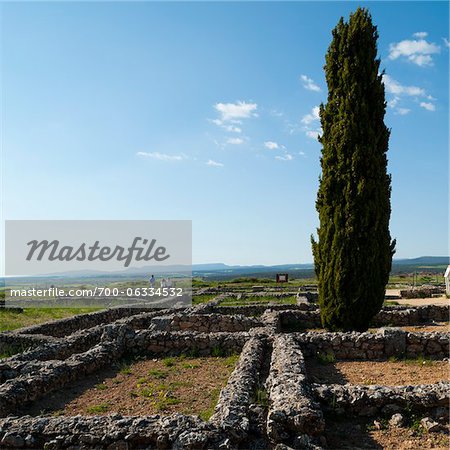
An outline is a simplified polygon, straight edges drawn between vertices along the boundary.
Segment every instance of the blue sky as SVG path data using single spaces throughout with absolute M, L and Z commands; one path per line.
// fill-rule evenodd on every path
M 358 6 L 357 2 L 223 3 L 2 3 L 3 219 L 193 219 L 193 261 L 238 264 L 276 264 L 312 261 L 309 237 L 318 224 L 315 202 L 320 170 L 320 146 L 315 138 L 320 127 L 315 109 L 327 96 L 322 65 L 334 25 Z M 391 233 L 397 240 L 397 257 L 448 254 L 448 139 L 449 19 L 447 2 L 372 2 L 359 5 L 368 6 L 380 32 L 379 51 L 386 74 L 388 108 L 386 122 L 392 129 L 388 166 L 393 178 Z

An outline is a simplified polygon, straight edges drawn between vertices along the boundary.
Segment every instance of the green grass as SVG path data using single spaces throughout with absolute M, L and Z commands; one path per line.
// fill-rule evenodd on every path
M 132 374 L 132 370 L 129 364 L 125 363 L 122 363 L 120 366 L 119 373 L 123 374 L 124 375 L 128 375 Z
M 236 367 L 235 366 L 238 360 L 240 355 L 238 354 L 233 354 L 225 358 L 223 362 L 226 368 Z
M 90 414 L 95 414 L 104 413 L 108 411 L 109 409 L 109 404 L 105 403 L 101 403 L 101 404 L 91 406 L 87 408 L 87 412 Z
M 96 384 L 95 387 L 98 390 L 107 390 L 108 388 L 108 386 L 107 385 L 103 383 L 98 383 L 100 384 Z
M 203 294 L 205 295 L 193 296 L 192 299 L 192 303 L 195 305 L 206 303 L 210 301 L 215 298 L 218 294 Z
M 186 362 L 182 362 L 181 365 L 184 369 L 194 369 L 200 367 L 199 365 L 188 361 Z
M 8 358 L 15 355 L 15 354 L 22 353 L 25 351 L 29 349 L 29 347 L 28 347 L 23 344 L 22 345 L 16 346 L 8 346 L 4 348 L 3 352 L 0 352 L 0 359 L 7 358 Z
M 65 318 L 100 310 L 100 308 L 27 308 L 21 313 L 0 309 L 0 332 L 9 331 L 42 323 Z
M 330 352 L 326 352 L 328 353 L 319 353 L 316 355 L 316 359 L 322 364 L 327 364 L 334 363 L 336 360 L 334 353 Z
M 175 365 L 176 361 L 176 359 L 172 357 L 167 357 L 163 359 L 163 364 L 167 367 L 173 367 Z
M 198 414 L 201 419 L 205 421 L 208 421 L 213 414 L 215 409 L 215 407 L 219 399 L 221 388 L 217 387 L 211 392 L 210 397 L 211 399 L 209 407 L 205 409 Z
M 431 358 L 427 357 L 422 356 L 424 355 L 420 355 L 416 358 L 400 358 L 393 356 L 392 356 L 387 360 L 390 362 L 402 362 L 407 364 L 423 366 L 425 365 L 427 366 L 431 366 L 435 363 L 434 362 Z
M 265 304 L 269 303 L 280 304 L 296 304 L 296 297 L 294 296 L 279 298 L 272 296 L 269 295 L 265 296 L 253 296 L 243 297 L 239 299 L 233 297 L 227 298 L 220 302 L 219 306 L 244 306 L 250 304 Z
M 262 388 L 257 388 L 255 394 L 255 403 L 261 406 L 267 407 L 269 403 L 269 399 L 268 394 L 266 389 Z
M 167 378 L 169 372 L 157 369 L 153 369 L 149 371 L 148 375 L 154 378 L 159 379 L 163 379 Z

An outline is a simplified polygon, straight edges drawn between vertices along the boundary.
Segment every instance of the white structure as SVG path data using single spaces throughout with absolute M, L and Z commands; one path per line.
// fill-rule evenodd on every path
M 446 294 L 450 296 L 450 266 L 449 264 L 446 270 L 444 275 L 446 287 Z

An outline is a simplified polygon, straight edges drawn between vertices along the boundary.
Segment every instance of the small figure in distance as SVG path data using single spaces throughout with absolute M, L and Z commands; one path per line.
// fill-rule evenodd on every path
M 164 277 L 161 281 L 161 288 L 165 288 L 166 286 L 166 280 Z
M 151 287 L 152 288 L 156 287 L 155 286 L 155 278 L 153 274 L 152 273 L 150 280 L 149 279 Z

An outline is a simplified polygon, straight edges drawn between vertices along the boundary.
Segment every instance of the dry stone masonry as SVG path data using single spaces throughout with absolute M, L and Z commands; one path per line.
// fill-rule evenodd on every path
M 410 332 L 397 327 L 448 321 L 449 308 L 436 306 L 416 307 L 386 307 L 374 319 L 375 332 L 357 333 L 332 333 L 321 330 L 319 311 L 305 293 L 299 293 L 296 305 L 276 304 L 262 300 L 246 306 L 225 306 L 220 304 L 227 298 L 238 299 L 245 304 L 246 298 L 271 296 L 275 299 L 297 292 L 282 293 L 257 290 L 225 292 L 221 289 L 204 289 L 199 295 L 217 295 L 211 302 L 194 307 L 182 309 L 144 310 L 133 308 L 115 308 L 0 334 L 0 352 L 14 355 L 0 360 L 0 449 L 198 449 L 280 449 L 299 448 L 319 449 L 327 446 L 322 434 L 327 425 L 324 414 L 329 412 L 374 417 L 380 414 L 394 415 L 406 407 L 428 414 L 430 429 L 436 420 L 448 420 L 449 381 L 419 386 L 376 386 L 319 384 L 310 382 L 304 360 L 326 355 L 345 360 L 385 360 L 389 358 L 414 358 L 419 356 L 439 360 L 449 358 L 449 332 Z M 140 416 L 21 416 L 20 411 L 55 391 L 111 365 L 125 357 L 158 357 L 183 354 L 209 355 L 218 353 L 240 353 L 237 364 L 220 396 L 210 421 L 183 414 Z

